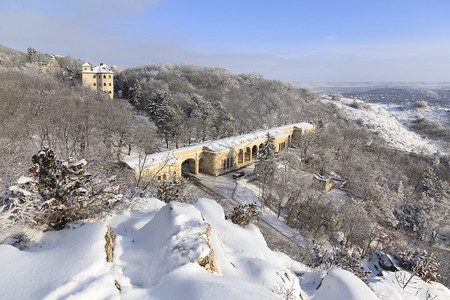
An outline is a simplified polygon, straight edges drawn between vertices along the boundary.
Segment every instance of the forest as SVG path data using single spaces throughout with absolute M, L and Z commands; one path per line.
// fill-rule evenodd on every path
M 263 200 L 267 207 L 286 217 L 287 224 L 296 229 L 317 247 L 309 251 L 304 261 L 312 265 L 324 263 L 328 249 L 345 249 L 367 258 L 373 251 L 381 250 L 393 255 L 413 251 L 432 253 L 441 264 L 441 279 L 448 287 L 448 237 L 440 231 L 449 220 L 450 174 L 449 158 L 438 155 L 430 157 L 415 153 L 407 153 L 392 148 L 380 137 L 359 124 L 349 121 L 333 103 L 324 103 L 313 91 L 276 80 L 268 80 L 258 74 L 233 74 L 224 68 L 202 67 L 194 65 L 148 65 L 126 69 L 115 77 L 115 97 L 114 101 L 81 86 L 81 61 L 70 57 L 55 57 L 30 49 L 25 53 L 0 46 L 0 185 L 5 190 L 30 168 L 32 155 L 44 147 L 49 147 L 63 159 L 86 159 L 89 173 L 104 178 L 114 175 L 131 191 L 137 184 L 118 163 L 122 158 L 124 148 L 141 149 L 147 154 L 167 148 L 174 148 L 195 143 L 303 121 L 311 122 L 317 127 L 314 134 L 304 136 L 294 144 L 295 150 L 288 155 L 277 155 L 261 164 L 258 174 L 259 183 L 265 186 Z M 324 192 L 316 188 L 313 182 L 304 178 L 304 173 L 338 177 L 345 181 L 354 201 L 338 206 L 328 202 Z M 56 59 L 58 67 L 53 71 L 42 71 L 42 65 Z

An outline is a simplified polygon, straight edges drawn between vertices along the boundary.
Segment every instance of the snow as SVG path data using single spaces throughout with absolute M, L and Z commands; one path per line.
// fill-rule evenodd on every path
M 104 237 L 106 230 L 106 223 L 94 223 L 85 225 L 73 230 L 65 230 L 61 232 L 47 232 L 36 246 L 22 252 L 10 245 L 0 244 L 1 288 L 3 299 L 57 299 L 80 293 L 84 290 L 88 290 L 94 278 L 97 280 L 108 275 L 109 267 L 105 260 L 104 243 Z
M 2 266 L 0 288 L 5 299 L 59 299 L 63 298 L 80 299 L 113 299 L 121 297 L 128 299 L 230 299 L 278 299 L 277 294 L 271 290 L 292 288 L 300 291 L 299 280 L 277 257 L 267 246 L 259 230 L 255 227 L 241 228 L 225 219 L 222 207 L 212 200 L 200 199 L 193 204 L 187 204 L 172 202 L 159 208 L 162 202 L 152 199 L 146 203 L 156 209 L 146 213 L 123 213 L 115 215 L 108 221 L 113 227 L 116 234 L 114 263 L 107 263 L 104 247 L 107 222 L 100 222 L 85 224 L 77 228 L 45 233 L 41 239 L 30 245 L 28 249 L 21 251 L 10 245 L 0 245 L 0 262 Z M 210 254 L 212 247 L 218 267 L 218 272 L 211 273 L 197 263 L 197 259 Z M 114 285 L 115 280 L 120 284 L 121 294 Z M 212 229 L 210 236 L 205 235 L 209 225 Z
M 383 271 L 383 276 L 370 277 L 368 285 L 349 272 L 336 268 L 327 271 L 311 269 L 280 252 L 270 251 L 260 231 L 253 225 L 242 228 L 225 219 L 223 208 L 213 200 L 199 199 L 191 204 L 172 202 L 166 204 L 154 198 L 134 198 L 134 207 L 130 210 L 113 214 L 102 221 L 82 224 L 73 224 L 64 230 L 43 233 L 23 250 L 4 244 L 0 244 L 0 287 L 2 299 L 245 299 L 300 299 L 379 299 L 426 299 L 427 293 L 440 299 L 449 299 L 450 291 L 438 283 L 427 284 L 416 277 L 405 290 L 401 288 L 395 279 L 395 273 Z M 105 235 L 108 224 L 112 226 L 116 237 L 113 262 L 106 262 L 105 245 Z M 207 270 L 198 263 L 199 258 L 214 257 L 217 268 Z
M 168 150 L 166 151 L 160 152 L 152 154 L 145 156 L 139 156 L 128 158 L 123 161 L 126 165 L 132 169 L 137 170 L 144 170 L 152 166 L 161 166 L 167 164 L 175 164 L 179 159 L 173 155 L 176 150 Z M 177 150 L 185 149 L 186 148 L 181 148 Z
M 107 65 L 103 64 L 104 65 L 97 66 L 92 68 L 92 70 L 87 70 L 82 72 L 82 73 L 95 74 L 99 73 L 103 74 L 104 73 L 108 73 L 113 74 L 113 72 L 109 70 L 109 67 Z M 85 66 L 90 66 L 91 65 L 87 65 Z M 84 66 L 86 65 L 82 65 Z
M 87 165 L 87 161 L 84 159 L 80 159 L 82 160 L 79 160 L 69 164 L 69 168 L 78 166 L 82 165 L 84 165 L 82 166 Z
M 250 165 L 242 169 L 245 173 L 247 177 L 236 180 L 231 178 L 233 173 L 225 174 L 217 177 L 211 175 L 200 173 L 196 175 L 189 174 L 193 177 L 197 178 L 202 184 L 210 189 L 215 191 L 222 196 L 227 198 L 231 201 L 234 201 L 236 205 L 239 204 L 245 205 L 255 202 L 262 211 L 259 219 L 265 222 L 277 231 L 293 242 L 299 245 L 307 246 L 307 243 L 303 237 L 275 215 L 271 210 L 261 208 L 261 200 L 259 196 L 260 191 L 257 184 L 249 182 L 248 179 L 251 178 L 254 171 L 254 165 Z
M 362 299 L 367 300 L 376 300 L 378 299 L 368 286 L 352 273 L 339 268 L 331 268 L 323 279 L 315 295 L 314 300 L 331 300 L 335 299 L 350 300 L 358 300 Z
M 32 182 L 35 180 L 31 177 L 23 176 L 23 175 L 17 180 L 17 184 L 25 184 L 31 182 Z
M 431 141 L 422 137 L 409 129 L 411 122 L 422 116 L 445 124 L 448 117 L 448 111 L 444 108 L 437 107 L 424 109 L 416 109 L 411 105 L 407 106 L 391 104 L 369 103 L 365 103 L 361 100 L 346 98 L 342 98 L 340 102 L 328 100 L 329 97 L 323 96 L 323 101 L 329 101 L 341 108 L 348 118 L 354 121 L 362 120 L 368 129 L 379 134 L 393 147 L 404 151 L 429 154 L 433 154 L 439 151 L 443 154 L 448 154 L 448 149 L 436 143 L 436 141 Z M 351 106 L 355 103 L 363 104 L 364 108 L 355 108 Z

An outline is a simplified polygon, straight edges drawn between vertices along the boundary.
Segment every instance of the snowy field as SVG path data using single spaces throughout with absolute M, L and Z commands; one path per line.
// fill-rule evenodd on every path
M 379 133 L 391 145 L 396 148 L 404 151 L 428 154 L 434 154 L 439 151 L 441 154 L 448 155 L 449 151 L 444 144 L 436 140 L 425 139 L 410 129 L 411 123 L 418 119 L 424 118 L 438 122 L 443 125 L 450 126 L 450 111 L 448 107 L 431 106 L 427 108 L 417 108 L 412 105 L 384 104 L 376 103 L 365 103 L 360 100 L 346 98 L 342 98 L 341 101 L 333 101 L 327 96 L 322 96 L 323 101 L 330 101 L 342 109 L 349 119 L 363 123 L 369 130 Z
M 47 232 L 21 250 L 6 244 L 0 245 L 0 299 L 321 299 L 450 299 L 450 291 L 440 284 L 427 284 L 416 277 L 405 289 L 401 288 L 394 273 L 385 271 L 369 279 L 367 285 L 351 273 L 338 268 L 325 271 L 311 269 L 281 253 L 270 250 L 259 230 L 253 225 L 242 228 L 225 219 L 222 207 L 212 200 L 200 199 L 192 204 L 173 203 L 165 204 L 155 199 L 137 198 L 133 212 L 119 212 L 100 221 L 84 224 L 75 224 L 61 231 Z M 116 235 L 112 262 L 106 262 L 105 241 L 107 225 L 111 225 Z M 366 262 L 367 268 L 374 268 L 375 262 Z

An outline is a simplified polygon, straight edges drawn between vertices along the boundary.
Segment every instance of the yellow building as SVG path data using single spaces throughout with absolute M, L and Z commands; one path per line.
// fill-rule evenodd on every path
M 107 93 L 111 99 L 113 99 L 114 89 L 114 71 L 110 70 L 108 66 L 102 63 L 99 66 L 93 67 L 87 62 L 81 67 L 83 68 L 82 75 L 82 82 L 83 86 L 89 87 L 93 90 L 100 92 Z
M 270 129 L 254 131 L 247 134 L 197 144 L 185 147 L 152 154 L 142 157 L 135 157 L 124 160 L 123 163 L 134 171 L 139 177 L 153 177 L 159 180 L 169 180 L 181 178 L 183 172 L 189 172 L 195 174 L 200 172 L 217 176 L 246 166 L 255 162 L 260 149 L 266 140 L 269 133 L 272 138 L 277 152 L 286 151 L 291 144 L 292 140 L 298 139 L 300 135 L 314 130 L 314 126 L 309 123 L 298 123 Z

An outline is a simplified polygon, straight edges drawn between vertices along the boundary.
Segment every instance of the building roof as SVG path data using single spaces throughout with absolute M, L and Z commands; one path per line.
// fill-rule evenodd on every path
M 92 66 L 87 62 L 86 62 L 81 66 L 86 67 L 87 66 L 88 67 Z
M 103 64 L 99 65 L 101 66 L 97 66 L 93 68 L 91 69 L 93 70 L 87 70 L 82 72 L 82 73 L 95 74 L 99 74 L 108 73 L 113 74 L 113 73 L 109 68 L 107 65 Z

